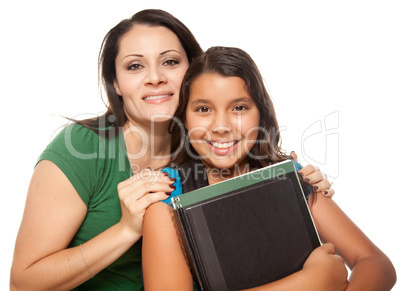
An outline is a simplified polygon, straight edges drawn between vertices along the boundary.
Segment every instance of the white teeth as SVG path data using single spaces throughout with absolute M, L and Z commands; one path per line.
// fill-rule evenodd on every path
M 159 99 L 171 96 L 169 95 L 159 95 L 157 96 L 149 96 L 144 98 L 143 100 L 152 100 Z
M 222 149 L 231 147 L 236 143 L 234 142 L 222 143 L 212 142 L 212 145 L 215 147 Z

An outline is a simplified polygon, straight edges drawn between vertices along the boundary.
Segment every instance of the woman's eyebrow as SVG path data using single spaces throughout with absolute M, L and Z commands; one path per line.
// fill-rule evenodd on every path
M 144 55 L 138 54 L 129 54 L 125 56 L 121 59 L 123 60 L 128 57 L 144 57 Z M 159 54 L 160 56 L 161 54 L 161 56 L 166 54 L 170 52 L 175 52 L 181 54 L 179 51 L 173 49 L 169 49 L 169 50 L 164 51 Z
M 129 54 L 127 55 L 122 58 L 122 62 L 125 58 L 130 57 L 144 57 L 144 55 L 138 54 Z
M 181 54 L 180 52 L 174 49 L 171 49 L 164 51 L 159 54 L 159 55 L 163 55 L 170 52 L 175 52 Z

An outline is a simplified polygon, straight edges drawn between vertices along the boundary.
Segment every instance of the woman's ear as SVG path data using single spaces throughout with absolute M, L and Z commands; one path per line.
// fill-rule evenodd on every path
M 117 95 L 122 96 L 122 94 L 118 83 L 117 80 L 114 80 L 114 87 L 116 91 Z

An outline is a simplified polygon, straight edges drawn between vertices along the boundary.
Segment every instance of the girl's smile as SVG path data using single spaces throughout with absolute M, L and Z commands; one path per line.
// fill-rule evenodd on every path
M 220 155 L 225 156 L 229 154 L 234 152 L 240 140 L 235 140 L 237 141 L 208 141 L 206 142 L 210 145 L 211 151 L 217 155 Z

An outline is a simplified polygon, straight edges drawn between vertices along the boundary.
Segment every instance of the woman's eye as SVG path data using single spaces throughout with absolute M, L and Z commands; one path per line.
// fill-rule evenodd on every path
M 203 112 L 201 113 L 209 112 L 210 111 L 208 107 L 202 106 L 203 107 L 199 107 L 195 110 L 198 112 Z
M 168 66 L 173 66 L 179 64 L 179 61 L 172 59 L 166 61 L 162 64 Z
M 128 70 L 130 70 L 134 71 L 139 70 L 143 68 L 143 66 L 139 64 L 131 64 L 128 66 Z

